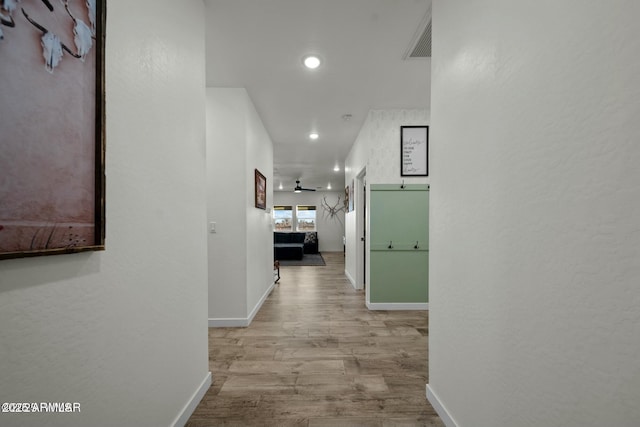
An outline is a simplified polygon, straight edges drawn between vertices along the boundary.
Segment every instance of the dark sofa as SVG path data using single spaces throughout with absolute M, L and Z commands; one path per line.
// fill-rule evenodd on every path
M 318 253 L 318 243 L 317 232 L 274 232 L 274 259 L 278 260 L 289 259 L 302 259 L 304 254 Z

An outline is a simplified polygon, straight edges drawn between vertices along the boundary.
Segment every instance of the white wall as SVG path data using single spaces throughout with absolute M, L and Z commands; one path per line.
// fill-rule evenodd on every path
M 357 263 L 356 251 L 358 250 L 358 246 L 361 244 L 360 239 L 362 232 L 358 227 L 357 222 L 357 216 L 359 213 L 352 212 L 345 215 L 345 273 L 354 287 L 361 288 L 360 284 L 358 283 L 358 269 L 364 267 Z
M 178 7 L 166 0 L 112 1 L 108 4 L 106 56 L 106 170 L 106 252 L 100 252 L 0 261 L 0 402 L 80 402 L 82 412 L 70 414 L 0 414 L 1 426 L 170 426 L 208 377 L 207 326 L 207 267 L 205 186 L 204 41 L 203 2 L 186 0 Z
M 256 167 L 267 179 L 267 198 L 266 203 L 268 208 L 273 207 L 273 144 L 250 98 L 245 91 L 247 118 L 247 136 L 246 175 L 248 183 L 245 195 L 247 240 L 246 241 L 247 267 L 247 299 L 248 315 L 251 319 L 255 315 L 274 284 L 273 269 L 273 231 L 271 220 L 271 213 L 255 207 L 255 171 Z
M 325 212 L 322 207 L 324 197 L 330 206 L 334 206 L 340 197 L 340 206 L 344 205 L 344 190 L 340 191 L 323 191 L 295 193 L 291 191 L 278 191 L 274 192 L 274 205 L 291 205 L 295 211 L 295 205 L 315 205 L 316 207 L 318 242 L 319 240 L 319 251 L 323 252 L 343 252 L 344 220 L 345 215 L 343 210 L 338 214 L 337 218 L 332 219 Z
M 247 314 L 247 242 L 246 212 L 248 208 L 246 191 L 253 180 L 246 168 L 246 91 L 242 89 L 217 89 L 207 88 L 207 209 L 208 221 L 216 223 L 216 234 L 209 234 L 208 242 L 209 302 L 209 318 L 244 318 Z
M 429 110 L 423 109 L 403 110 L 371 110 L 368 115 L 345 161 L 345 182 L 349 183 L 366 165 L 367 171 L 367 182 L 373 184 L 380 184 L 401 183 L 403 179 L 408 184 L 420 184 L 429 183 L 429 177 L 400 177 L 400 126 L 431 125 Z
M 405 109 L 403 110 L 371 110 L 368 115 L 345 161 L 345 182 L 348 186 L 366 167 L 366 178 L 367 184 L 381 184 L 400 183 L 404 180 L 408 184 L 422 184 L 431 182 L 429 177 L 401 177 L 400 164 L 400 126 L 431 125 L 429 110 L 423 109 Z M 356 210 L 346 214 L 345 229 L 346 243 L 345 272 L 352 281 L 356 281 L 360 267 L 357 261 L 357 254 L 361 233 L 357 226 L 358 209 L 359 203 L 355 201 Z
M 429 377 L 432 401 L 461 427 L 540 426 L 640 426 L 640 291 L 640 144 L 640 50 L 639 3 L 630 1 L 586 2 L 578 0 L 525 2 L 447 0 L 433 3 L 432 159 Z
M 267 179 L 267 206 L 272 207 L 273 145 L 254 106 L 245 89 L 241 88 L 207 88 L 207 188 L 208 222 L 216 222 L 216 233 L 209 236 L 209 325 L 214 326 L 247 326 L 273 285 L 273 253 L 271 217 L 267 211 L 255 208 L 254 173 L 256 167 Z

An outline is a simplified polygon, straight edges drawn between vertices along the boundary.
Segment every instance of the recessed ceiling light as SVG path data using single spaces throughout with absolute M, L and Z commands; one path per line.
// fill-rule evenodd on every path
M 314 132 L 309 134 L 309 138 L 312 140 L 317 140 L 319 138 L 319 134 Z
M 339 166 L 336 165 L 333 170 L 336 172 L 339 172 L 340 170 Z
M 306 56 L 303 60 L 304 65 L 308 68 L 310 69 L 314 69 L 318 68 L 321 62 L 319 58 L 318 57 L 313 55 L 308 55 L 310 56 Z

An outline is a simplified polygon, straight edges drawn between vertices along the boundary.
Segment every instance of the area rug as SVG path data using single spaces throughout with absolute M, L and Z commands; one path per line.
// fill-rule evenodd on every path
M 321 254 L 319 253 L 317 254 L 305 254 L 301 260 L 280 260 L 280 265 L 283 266 L 325 266 L 326 264 Z

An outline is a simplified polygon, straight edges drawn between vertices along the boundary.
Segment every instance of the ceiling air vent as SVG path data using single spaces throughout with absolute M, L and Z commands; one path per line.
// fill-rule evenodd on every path
M 432 36 L 432 21 L 431 10 L 429 10 L 421 23 L 411 44 L 409 49 L 405 55 L 405 59 L 416 58 L 431 58 Z

